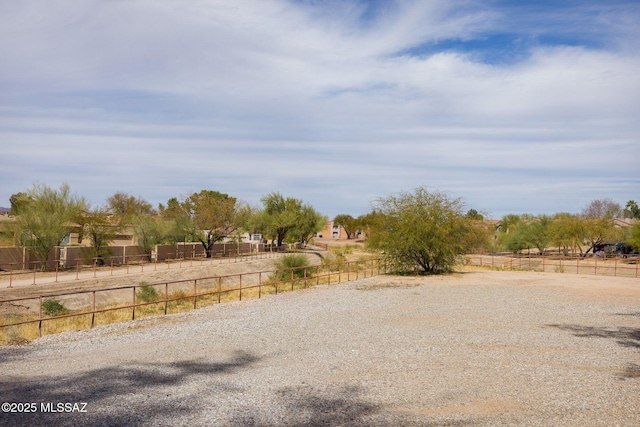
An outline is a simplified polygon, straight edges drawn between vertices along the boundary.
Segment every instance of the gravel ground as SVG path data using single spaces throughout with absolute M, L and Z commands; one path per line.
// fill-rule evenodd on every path
M 523 272 L 470 271 L 463 274 L 425 278 L 384 276 L 205 308 L 189 313 L 95 328 L 89 331 L 46 336 L 26 346 L 0 348 L 0 393 L 4 402 L 29 403 L 36 413 L 0 413 L 0 425 L 221 426 L 314 426 L 318 425 L 423 426 L 640 426 L 640 281 L 633 279 Z M 42 412 L 46 409 L 59 409 L 57 403 L 81 403 L 67 408 L 86 412 Z

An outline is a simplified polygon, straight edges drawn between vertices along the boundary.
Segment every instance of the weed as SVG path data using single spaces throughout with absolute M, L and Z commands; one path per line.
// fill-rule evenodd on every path
M 42 303 L 42 310 L 44 315 L 51 317 L 67 314 L 68 310 L 64 306 L 59 300 L 53 299 L 45 299 Z
M 136 300 L 143 302 L 153 302 L 159 300 L 160 296 L 156 288 L 152 286 L 144 286 L 137 291 L 136 296 Z
M 277 271 L 275 277 L 277 281 L 289 280 L 292 278 L 296 278 L 300 279 L 305 277 L 305 272 L 309 273 L 307 268 L 309 265 L 306 256 L 299 254 L 292 254 L 290 255 L 285 255 L 276 262 Z
M 26 344 L 30 341 L 23 336 L 21 332 L 16 327 L 12 326 L 6 328 L 5 335 L 6 343 L 9 345 L 22 345 Z

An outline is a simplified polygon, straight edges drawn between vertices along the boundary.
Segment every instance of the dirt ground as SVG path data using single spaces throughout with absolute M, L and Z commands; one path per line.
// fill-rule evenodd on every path
M 181 314 L 102 326 L 85 331 L 43 336 L 29 345 L 0 348 L 6 380 L 0 382 L 0 391 L 9 402 L 89 401 L 88 414 L 5 414 L 7 425 L 265 425 L 482 426 L 509 425 L 548 426 L 638 426 L 640 421 L 640 322 L 640 283 L 639 279 L 526 271 L 495 271 L 479 268 L 467 268 L 454 274 L 437 276 L 377 276 L 338 285 L 322 285 L 258 299 L 215 305 Z
M 109 288 L 144 283 L 148 284 L 216 276 L 236 275 L 243 273 L 275 270 L 274 264 L 280 255 L 275 255 L 270 258 L 229 260 L 225 259 L 198 261 L 187 261 L 173 263 L 168 269 L 166 264 L 154 268 L 152 264 L 127 268 L 121 267 L 114 269 L 104 268 L 96 274 L 92 271 L 83 272 L 78 280 L 74 271 L 58 274 L 54 283 L 54 273 L 38 273 L 37 285 L 33 285 L 32 275 L 13 281 L 13 287 L 9 288 L 5 282 L 0 283 L 0 299 L 26 298 Z M 557 273 L 563 276 L 562 285 L 563 291 L 574 295 L 585 301 L 600 301 L 629 296 L 637 296 L 640 289 L 640 280 L 618 280 L 614 277 L 606 277 L 567 273 Z M 316 243 L 329 246 L 330 250 L 312 250 L 307 255 L 311 265 L 319 264 L 323 258 L 335 258 L 336 252 L 343 252 L 348 261 L 358 260 L 367 255 L 362 242 L 354 240 L 316 239 Z M 6 304 L 0 304 L 0 316 L 23 313 L 25 309 L 24 304 Z M 481 267 L 466 266 L 459 269 L 463 271 L 477 271 L 486 270 Z M 530 272 L 522 272 L 526 278 Z

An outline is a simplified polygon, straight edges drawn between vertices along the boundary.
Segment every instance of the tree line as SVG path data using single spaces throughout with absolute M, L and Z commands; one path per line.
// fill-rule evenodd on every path
M 185 242 L 199 242 L 209 257 L 214 244 L 221 241 L 240 241 L 242 233 L 259 234 L 278 246 L 288 242 L 306 245 L 313 236 L 325 226 L 327 219 L 304 201 L 274 192 L 261 197 L 261 206 L 253 206 L 227 194 L 211 190 L 203 190 L 178 199 L 174 197 L 154 208 L 146 199 L 119 192 L 109 197 L 104 205 L 91 207 L 84 198 L 72 194 L 67 183 L 56 189 L 35 183 L 32 189 L 11 196 L 11 213 L 16 217 L 9 232 L 16 244 L 30 248 L 40 259 L 46 260 L 52 248 L 60 244 L 73 228 L 79 228 L 82 239 L 89 239 L 94 257 L 103 257 L 107 247 L 125 227 L 132 230 L 139 244 L 148 253 L 158 244 Z M 463 199 L 452 198 L 445 193 L 428 191 L 425 187 L 418 187 L 412 192 L 405 192 L 377 199 L 368 213 L 355 218 L 347 214 L 336 215 L 334 222 L 342 227 L 350 239 L 360 230 L 366 235 L 368 248 L 385 256 L 397 271 L 418 270 L 429 273 L 445 272 L 452 269 L 460 255 L 471 252 L 505 250 L 513 252 L 536 249 L 542 255 L 551 247 L 559 248 L 562 252 L 586 255 L 608 242 L 625 242 L 636 251 L 640 250 L 640 222 L 628 228 L 616 227 L 612 219 L 622 216 L 640 220 L 640 210 L 634 200 L 629 201 L 624 208 L 610 199 L 597 199 L 588 204 L 579 214 L 561 213 L 550 215 L 505 215 L 497 225 L 484 219 L 484 215 L 474 209 L 467 209 Z
M 614 219 L 622 217 L 640 220 L 640 210 L 637 203 L 633 200 L 629 201 L 624 209 L 616 202 L 610 199 L 595 199 L 585 206 L 579 214 L 575 214 L 563 212 L 550 215 L 543 214 L 534 216 L 529 214 L 519 215 L 510 214 L 503 217 L 498 228 L 496 247 L 508 251 L 517 253 L 525 250 L 537 250 L 538 254 L 543 254 L 551 247 L 559 248 L 565 256 L 570 253 L 584 255 L 595 252 L 603 247 L 607 243 L 626 243 L 626 250 L 640 250 L 640 223 L 629 227 L 620 227 L 615 224 Z M 612 252 L 616 248 L 609 248 Z
M 640 222 L 625 228 L 616 226 L 613 218 L 622 217 L 640 220 L 640 210 L 636 201 L 630 200 L 624 208 L 610 199 L 596 199 L 589 203 L 579 214 L 563 213 L 535 215 L 506 215 L 497 223 L 486 221 L 483 214 L 474 209 L 466 209 L 464 201 L 440 192 L 429 192 L 425 187 L 418 187 L 412 192 L 405 192 L 377 199 L 372 212 L 357 218 L 342 214 L 335 217 L 334 222 L 341 224 L 350 238 L 355 230 L 366 230 L 368 247 L 382 252 L 394 266 L 396 271 L 415 270 L 432 273 L 449 271 L 454 266 L 460 255 L 473 252 L 502 250 L 516 253 L 526 250 L 536 250 L 542 255 L 552 247 L 559 248 L 566 256 L 570 253 L 585 256 L 603 247 L 605 243 L 624 242 L 625 250 L 640 251 Z
M 58 189 L 35 183 L 31 189 L 10 196 L 11 212 L 16 221 L 6 223 L 8 227 L 4 232 L 9 234 L 16 245 L 27 247 L 42 260 L 46 260 L 51 250 L 62 243 L 63 239 L 74 229 L 80 230 L 79 240 L 88 239 L 94 257 L 100 258 L 106 255 L 108 245 L 126 229 L 131 229 L 139 244 L 148 254 L 157 244 L 170 244 L 180 242 L 196 242 L 202 245 L 207 256 L 211 256 L 213 245 L 224 240 L 240 241 L 242 233 L 259 234 L 275 245 L 298 242 L 305 246 L 311 237 L 325 226 L 327 219 L 308 204 L 299 199 L 284 196 L 276 191 L 266 195 L 261 199 L 262 206 L 252 206 L 228 194 L 210 190 L 203 190 L 179 199 L 174 197 L 154 208 L 147 200 L 119 191 L 108 197 L 104 205 L 92 206 L 82 197 L 72 193 L 68 184 L 63 184 Z

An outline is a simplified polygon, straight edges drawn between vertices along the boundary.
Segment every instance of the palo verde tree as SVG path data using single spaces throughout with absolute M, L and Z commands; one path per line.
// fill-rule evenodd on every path
M 16 208 L 15 233 L 20 244 L 28 248 L 43 262 L 47 260 L 50 252 L 55 246 L 60 245 L 63 240 L 81 220 L 81 215 L 88 206 L 84 198 L 76 196 L 71 193 L 69 185 L 65 183 L 57 190 L 43 184 L 34 184 Z
M 442 192 L 429 192 L 423 187 L 419 187 L 412 193 L 404 193 L 379 199 L 375 204 L 376 211 L 383 216 L 383 220 L 373 221 L 369 231 L 368 242 L 371 248 L 382 251 L 397 271 L 413 271 L 416 267 L 424 273 L 450 272 L 457 262 L 459 255 L 466 253 L 471 247 L 476 245 L 485 233 L 480 227 L 465 215 L 462 199 L 452 199 Z
M 259 224 L 262 228 L 262 234 L 271 239 L 272 243 L 277 242 L 277 246 L 282 245 L 288 233 L 295 228 L 297 221 L 299 212 L 302 207 L 302 201 L 294 198 L 286 198 L 278 192 L 274 192 L 265 196 L 260 200 L 263 204 L 263 210 L 257 214 L 258 218 L 252 221 Z
M 298 243 L 305 247 L 313 236 L 323 228 L 327 221 L 326 217 L 318 212 L 309 204 L 302 204 L 296 222 L 295 226 L 290 232 L 288 238 L 289 241 Z
M 577 215 L 569 213 L 556 213 L 551 219 L 548 230 L 548 235 L 551 243 L 561 249 L 565 256 L 569 254 L 569 249 L 574 255 L 577 248 L 581 254 L 585 235 L 584 224 L 581 218 Z
M 629 228 L 629 230 L 627 236 L 627 242 L 633 247 L 634 251 L 639 252 L 640 252 L 640 223 L 638 223 Z
M 550 242 L 549 227 L 551 223 L 551 218 L 547 215 L 542 214 L 536 217 L 529 215 L 518 216 L 519 220 L 515 223 L 511 223 L 508 232 L 501 236 L 504 246 L 506 249 L 515 253 L 525 249 L 529 250 L 532 248 L 536 248 L 540 254 L 543 254 Z
M 166 220 L 159 216 L 137 215 L 131 219 L 131 226 L 136 237 L 138 245 L 143 248 L 144 252 L 150 256 L 156 245 L 169 241 L 171 222 Z

